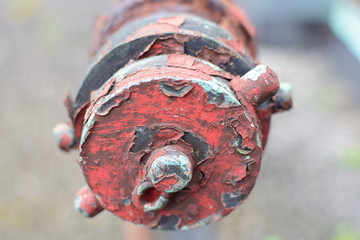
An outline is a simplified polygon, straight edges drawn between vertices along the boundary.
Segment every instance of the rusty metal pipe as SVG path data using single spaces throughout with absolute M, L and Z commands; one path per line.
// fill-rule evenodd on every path
M 291 98 L 288 86 L 281 87 L 275 72 L 256 60 L 255 31 L 243 12 L 232 1 L 222 0 L 193 1 L 189 0 L 168 1 L 162 0 L 144 0 L 140 1 L 124 1 L 110 14 L 101 16 L 96 25 L 94 45 L 92 52 L 92 61 L 75 99 L 68 96 L 65 101 L 72 123 L 54 128 L 60 149 L 67 151 L 75 147 L 80 150 L 79 164 L 83 171 L 87 184 L 77 195 L 76 204 L 79 211 L 90 217 L 105 209 L 125 220 L 154 229 L 173 230 L 183 230 L 199 227 L 221 219 L 228 214 L 248 196 L 255 183 L 260 167 L 261 159 L 268 136 L 271 114 L 291 109 Z

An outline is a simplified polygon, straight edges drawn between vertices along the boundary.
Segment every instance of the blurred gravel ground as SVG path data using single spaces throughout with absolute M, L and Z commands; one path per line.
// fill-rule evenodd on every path
M 68 88 L 74 94 L 88 65 L 87 52 L 90 46 L 92 24 L 96 15 L 111 8 L 113 1 L 109 0 L 99 2 L 42 0 L 0 0 L 0 89 L 2 98 L 0 111 L 0 240 L 23 239 L 121 239 L 123 224 L 121 220 L 105 212 L 90 220 L 84 218 L 73 209 L 73 195 L 85 183 L 80 170 L 76 163 L 77 153 L 65 154 L 57 150 L 51 134 L 54 125 L 67 119 L 62 100 Z M 208 228 L 217 230 L 218 239 L 269 240 L 360 240 L 360 126 L 359 89 L 352 79 L 338 69 L 344 67 L 341 59 L 334 58 L 333 49 L 326 47 L 329 42 L 325 42 L 309 46 L 304 44 L 300 47 L 264 45 L 260 48 L 260 60 L 274 68 L 282 81 L 290 81 L 293 87 L 294 109 L 290 112 L 277 115 L 273 119 L 272 130 L 258 181 L 248 200 L 230 216 Z M 180 235 L 156 233 L 157 238 L 173 238 Z M 199 236 L 202 231 L 195 231 Z

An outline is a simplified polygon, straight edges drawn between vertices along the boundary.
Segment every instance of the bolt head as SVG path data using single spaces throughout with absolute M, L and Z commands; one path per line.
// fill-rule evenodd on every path
M 180 151 L 175 150 L 168 148 L 163 152 L 163 155 L 157 156 L 151 163 L 148 173 L 148 177 L 153 186 L 160 191 L 170 193 L 178 192 L 184 188 L 188 185 L 192 177 L 193 167 L 192 161 L 185 154 Z

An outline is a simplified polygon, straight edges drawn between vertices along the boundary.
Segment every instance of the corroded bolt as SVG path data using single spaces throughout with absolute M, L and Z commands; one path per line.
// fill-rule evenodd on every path
M 175 146 L 167 146 L 160 149 L 156 150 L 150 155 L 148 163 L 148 170 L 147 175 L 152 185 L 158 190 L 162 192 L 171 193 L 177 192 L 181 190 L 187 186 L 192 178 L 193 166 L 192 160 Z
M 133 193 L 133 200 L 136 206 L 146 212 L 157 211 L 163 209 L 168 203 L 173 193 L 180 191 L 186 187 L 192 179 L 193 167 L 193 161 L 185 154 L 185 150 L 178 146 L 167 146 L 153 151 L 150 155 L 146 165 L 146 174 L 143 181 L 135 189 Z

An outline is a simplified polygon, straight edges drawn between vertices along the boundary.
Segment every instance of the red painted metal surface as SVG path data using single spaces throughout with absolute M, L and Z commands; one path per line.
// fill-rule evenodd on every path
M 79 191 L 76 201 L 76 207 L 87 216 L 93 216 L 105 209 L 128 221 L 154 229 L 183 230 L 199 227 L 218 220 L 227 215 L 247 197 L 254 185 L 260 169 L 262 155 L 269 131 L 271 114 L 291 108 L 291 97 L 287 85 L 280 86 L 276 74 L 266 65 L 259 64 L 255 58 L 255 31 L 241 10 L 230 1 L 199 1 L 181 0 L 172 2 L 144 0 L 140 1 L 123 1 L 112 14 L 100 17 L 97 25 L 91 65 L 75 100 L 67 97 L 66 103 L 72 124 L 59 126 L 55 130 L 59 146 L 64 150 L 79 148 L 80 152 L 79 164 L 83 171 L 88 186 Z

